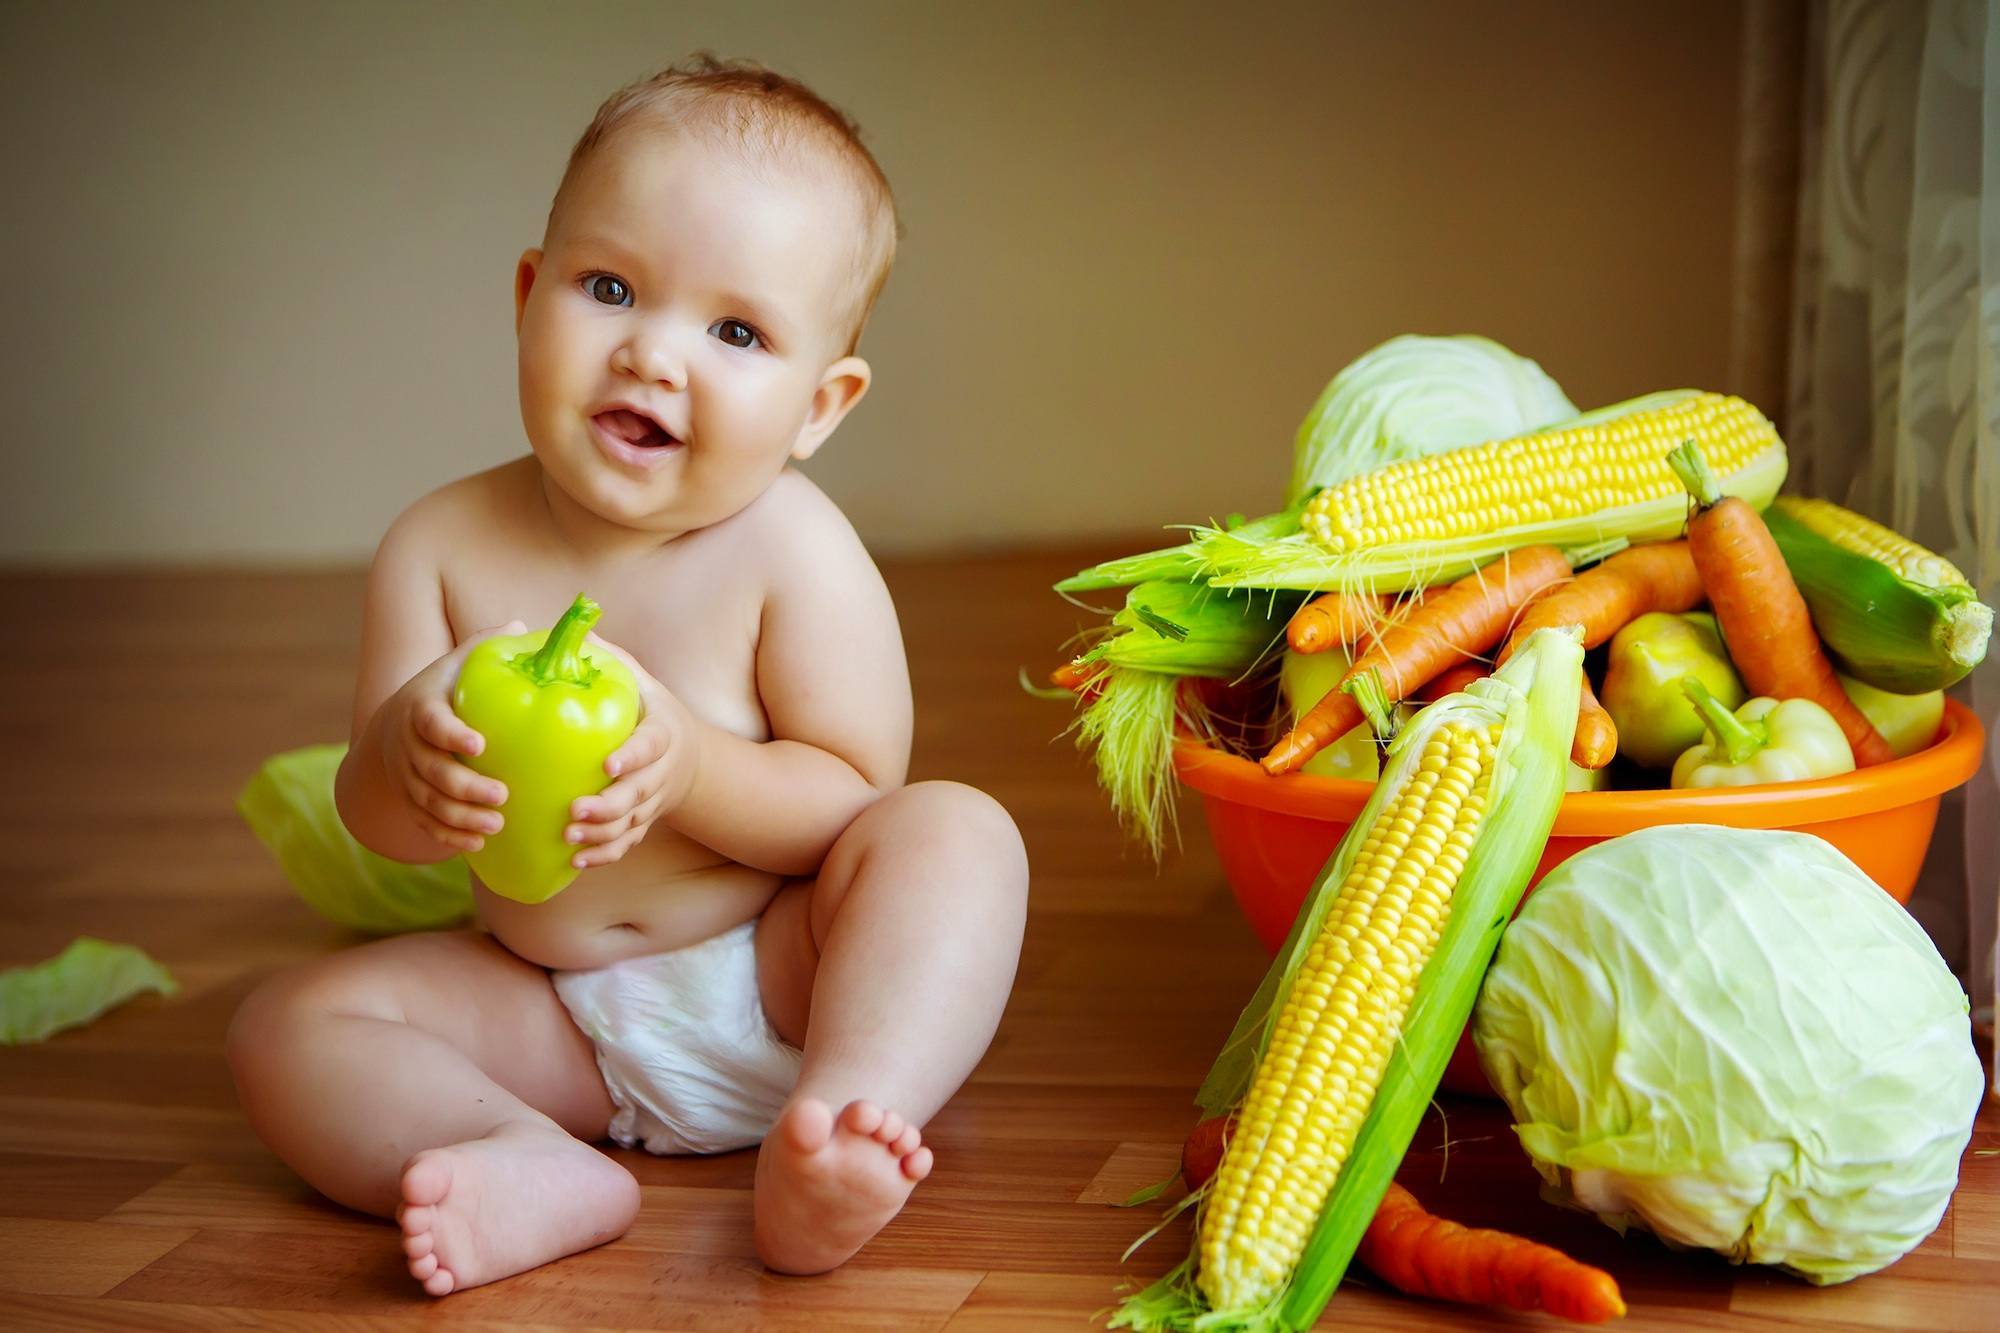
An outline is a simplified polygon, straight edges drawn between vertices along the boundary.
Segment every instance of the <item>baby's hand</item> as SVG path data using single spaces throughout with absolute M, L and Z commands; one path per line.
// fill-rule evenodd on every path
M 644 713 L 632 735 L 606 759 L 605 770 L 615 780 L 601 792 L 574 800 L 565 839 L 584 846 L 571 860 L 579 870 L 615 863 L 642 840 L 654 821 L 680 804 L 693 782 L 698 750 L 685 706 L 629 654 L 592 634 L 589 642 L 623 660 L 639 684 Z
M 505 822 L 498 808 L 507 798 L 507 788 L 500 781 L 477 773 L 453 756 L 475 756 L 484 749 L 483 737 L 457 717 L 450 700 L 463 660 L 473 645 L 492 635 L 522 633 L 526 626 L 517 621 L 472 635 L 416 675 L 383 705 L 382 757 L 392 785 L 405 798 L 411 819 L 437 842 L 469 853 L 483 848 L 485 835 L 497 833 Z

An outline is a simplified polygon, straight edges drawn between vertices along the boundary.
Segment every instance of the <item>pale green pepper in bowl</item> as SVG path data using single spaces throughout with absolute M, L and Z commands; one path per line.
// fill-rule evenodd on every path
M 1703 721 L 1679 686 L 1683 677 L 1694 676 L 1729 710 L 1741 706 L 1747 694 L 1728 657 L 1713 617 L 1699 612 L 1682 615 L 1656 612 L 1639 616 L 1620 629 L 1611 641 L 1601 701 L 1617 727 L 1619 753 L 1641 766 L 1654 769 L 1668 768 L 1690 747 L 1700 742 L 1704 733 Z
M 1704 721 L 1708 735 L 1707 742 L 1690 747 L 1674 764 L 1669 786 L 1676 789 L 1760 785 L 1798 781 L 1850 772 L 1856 768 L 1852 749 L 1838 722 L 1820 704 L 1804 699 L 1753 698 L 1732 713 L 1694 677 L 1683 679 L 1681 687 Z
M 1842 688 L 1888 743 L 1896 758 L 1902 758 L 1928 747 L 1936 738 L 1943 718 L 1944 694 L 1942 690 L 1907 695 L 1881 690 L 1839 672 L 1836 676 Z

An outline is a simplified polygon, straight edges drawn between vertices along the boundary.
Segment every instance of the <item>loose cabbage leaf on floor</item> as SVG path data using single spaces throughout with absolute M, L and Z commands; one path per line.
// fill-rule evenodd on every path
M 112 1009 L 145 992 L 174 995 L 180 987 L 164 968 L 136 947 L 85 936 L 74 940 L 61 954 L 37 964 L 0 971 L 0 1045 L 37 1042 L 66 1029 L 88 1024 Z

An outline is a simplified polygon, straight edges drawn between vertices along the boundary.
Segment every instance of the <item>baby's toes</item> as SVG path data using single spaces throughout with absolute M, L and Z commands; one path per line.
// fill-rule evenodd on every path
M 900 1164 L 903 1175 L 914 1183 L 926 1179 L 932 1168 L 933 1162 L 933 1152 L 927 1147 L 918 1147 L 914 1151 L 903 1157 Z
M 420 1256 L 414 1256 L 409 1260 L 408 1268 L 413 1278 L 421 1282 L 430 1278 L 437 1269 L 437 1257 L 433 1254 L 427 1253 Z
M 883 1110 L 872 1102 L 859 1100 L 848 1103 L 841 1115 L 841 1124 L 851 1132 L 866 1136 L 875 1134 L 885 1117 Z
M 907 1157 L 921 1145 L 921 1133 L 914 1125 L 905 1127 L 900 1135 L 888 1143 L 889 1150 L 899 1158 Z
M 884 1112 L 882 1121 L 873 1134 L 877 1141 L 885 1145 L 892 1145 L 905 1132 L 906 1126 L 901 1116 L 892 1111 Z
M 403 1238 L 403 1247 L 407 1257 L 413 1261 L 430 1255 L 436 1247 L 432 1232 L 425 1230 L 414 1233 L 406 1233 Z
M 794 1106 L 781 1117 L 779 1127 L 785 1141 L 795 1150 L 801 1153 L 813 1153 L 825 1146 L 833 1131 L 833 1117 L 825 1102 L 808 1098 Z

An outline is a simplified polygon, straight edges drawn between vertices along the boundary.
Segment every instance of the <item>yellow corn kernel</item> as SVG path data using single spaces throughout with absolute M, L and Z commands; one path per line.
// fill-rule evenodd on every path
M 1967 577 L 1948 561 L 1882 524 L 1824 499 L 1784 496 L 1775 499 L 1774 507 L 1820 537 L 1848 551 L 1877 561 L 1912 583 L 1929 588 L 1970 585 Z
M 1327 912 L 1285 999 L 1201 1214 L 1197 1281 L 1214 1310 L 1258 1308 L 1278 1293 L 1296 1266 L 1370 1107 L 1426 963 L 1443 930 L 1451 897 L 1490 797 L 1494 733 L 1448 724 L 1431 736 L 1403 791 L 1379 810 L 1369 834 Z
M 1780 442 L 1773 426 L 1756 408 L 1739 398 L 1704 392 L 1667 405 L 1585 425 L 1559 427 L 1395 463 L 1326 488 L 1308 503 L 1300 521 L 1303 531 L 1335 554 L 1379 546 L 1441 541 L 1507 530 L 1528 524 L 1573 521 L 1607 510 L 1678 495 L 1682 487 L 1664 459 L 1682 441 L 1696 439 L 1718 475 L 1731 474 Z

